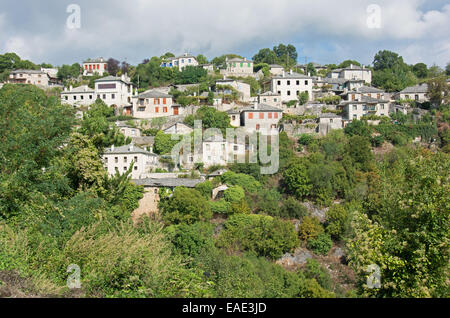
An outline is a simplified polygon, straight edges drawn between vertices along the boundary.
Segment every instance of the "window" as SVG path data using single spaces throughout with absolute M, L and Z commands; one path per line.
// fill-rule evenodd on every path
M 419 99 L 419 95 L 416 94 L 415 96 L 415 100 L 418 101 Z
M 65 96 L 65 100 L 68 100 L 68 96 Z
M 118 163 L 118 157 L 115 157 L 115 163 Z
M 210 149 L 210 144 L 206 144 L 206 150 L 209 151 Z
M 243 63 L 240 63 L 240 67 L 243 67 Z
M 252 64 L 248 63 L 248 67 L 251 67 L 251 65 Z
M 191 63 L 191 59 L 188 59 L 188 63 Z
M 355 94 L 352 94 L 352 101 L 355 101 Z
M 138 167 L 136 166 L 134 166 L 134 170 L 137 171 L 138 169 Z
M 259 114 L 259 119 L 264 119 L 264 114 L 265 113 L 261 112 Z
M 235 115 L 232 115 L 232 119 L 233 121 L 237 118 L 236 117 Z
M 106 94 L 103 94 L 103 99 L 106 99 Z
M 248 113 L 248 119 L 253 119 L 253 113 Z
M 108 157 L 105 157 L 104 162 L 107 163 L 108 163 Z
M 355 113 L 353 116 L 353 119 L 357 119 L 357 115 Z
M 300 81 L 298 79 L 296 82 L 297 87 L 299 84 L 300 86 Z
M 381 108 L 382 109 L 384 110 L 384 105 L 382 103 Z
M 258 124 L 256 124 L 256 130 L 260 130 L 260 125 Z
M 82 95 L 80 95 L 80 99 L 83 100 L 84 98 L 84 96 Z
M 357 109 L 357 105 L 353 105 L 353 110 L 356 111 Z
M 277 102 L 277 98 L 274 98 L 274 102 Z
M 237 151 L 238 150 L 238 146 L 236 144 L 234 147 L 234 151 Z
M 125 165 L 123 168 L 123 171 L 127 171 L 127 167 Z
M 281 91 L 278 91 L 278 94 L 281 95 Z
M 93 98 L 93 96 L 91 95 L 89 95 L 89 99 L 92 100 Z
M 308 85 L 308 80 L 305 80 L 305 85 Z
M 155 107 L 155 113 L 159 113 L 159 107 Z
M 281 81 L 279 79 L 277 83 L 279 85 L 281 85 Z
M 163 104 L 166 104 L 166 98 L 163 98 Z
M 288 80 L 287 83 L 287 85 L 290 85 L 290 80 Z
M 124 157 L 124 163 L 127 163 L 127 157 Z
M 138 162 L 138 158 L 136 155 L 134 158 L 134 162 L 137 163 Z
M 288 89 L 287 94 L 289 97 L 291 94 L 291 93 Z
M 272 119 L 272 113 L 268 113 L 268 119 Z
M 111 97 L 113 99 L 115 99 L 115 94 L 112 94 Z
M 274 113 L 274 118 L 277 119 L 278 119 L 278 113 L 276 113 L 278 112 Z
M 163 113 L 167 113 L 167 107 L 163 107 Z
M 265 97 L 263 100 L 265 103 L 267 101 Z
M 76 95 L 74 95 L 73 98 L 75 101 L 77 99 Z

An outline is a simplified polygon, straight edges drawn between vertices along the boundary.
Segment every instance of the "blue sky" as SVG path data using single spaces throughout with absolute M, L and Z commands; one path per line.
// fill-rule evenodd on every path
M 106 0 L 2 0 L 0 11 L 0 53 L 14 52 L 37 63 L 45 62 L 57 65 L 80 62 L 89 57 L 110 57 L 136 64 L 149 57 L 162 54 L 168 51 L 180 54 L 186 51 L 196 55 L 201 53 L 210 58 L 226 53 L 235 53 L 251 58 L 261 48 L 270 47 L 282 43 L 295 45 L 299 55 L 299 62 L 310 61 L 321 63 L 338 63 L 345 59 L 355 59 L 366 65 L 371 63 L 377 51 L 385 49 L 397 52 L 410 64 L 424 62 L 430 66 L 435 63 L 444 68 L 450 59 L 450 1 L 398 0 L 344 0 L 338 1 L 316 0 L 229 0 L 225 1 L 207 0 L 132 0 L 128 1 Z M 80 29 L 68 29 L 66 22 L 70 14 L 65 11 L 71 3 L 79 5 L 81 24 Z M 372 3 L 379 7 L 380 28 L 369 28 L 367 22 L 371 14 L 367 9 Z

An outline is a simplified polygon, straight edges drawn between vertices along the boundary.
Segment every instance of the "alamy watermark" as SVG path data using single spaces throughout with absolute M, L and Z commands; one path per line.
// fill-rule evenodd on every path
M 67 268 L 67 273 L 71 273 L 67 279 L 66 283 L 68 288 L 71 289 L 77 289 L 81 288 L 81 271 L 80 267 L 76 264 L 70 264 Z
M 67 6 L 66 11 L 68 13 L 70 13 L 66 21 L 66 24 L 67 28 L 72 30 L 75 29 L 80 29 L 81 27 L 81 7 L 77 4 L 71 4 Z
M 370 264 L 372 265 L 367 266 L 366 272 L 370 273 L 370 274 L 367 278 L 367 279 L 366 283 L 369 289 L 377 289 L 381 288 L 381 271 L 379 266 L 375 264 Z
M 368 15 L 366 22 L 367 23 L 367 27 L 371 29 L 380 29 L 381 27 L 381 7 L 377 4 L 371 4 L 367 7 L 366 11 Z

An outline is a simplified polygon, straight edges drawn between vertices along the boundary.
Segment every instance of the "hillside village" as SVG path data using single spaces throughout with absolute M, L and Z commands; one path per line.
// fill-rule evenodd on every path
M 38 208 L 40 200 L 69 200 L 67 205 L 56 205 L 41 216 L 58 219 L 58 230 L 44 224 L 39 230 L 50 235 L 59 231 L 82 240 L 83 233 L 71 231 L 92 217 L 75 207 L 82 201 L 112 223 L 130 218 L 136 227 L 146 216 L 167 226 L 167 236 L 182 255 L 193 259 L 192 268 L 176 265 L 182 275 L 193 275 L 193 287 L 186 293 L 185 281 L 177 281 L 175 291 L 151 281 L 141 283 L 154 291 L 131 287 L 125 292 L 119 286 L 105 288 L 86 282 L 100 295 L 139 297 L 143 295 L 209 297 L 390 297 L 444 295 L 442 272 L 423 271 L 436 279 L 419 292 L 420 278 L 406 282 L 389 276 L 395 286 L 373 291 L 364 285 L 367 261 L 361 262 L 358 255 L 374 257 L 362 243 L 365 232 L 378 231 L 387 237 L 365 214 L 353 214 L 363 211 L 391 230 L 403 227 L 389 219 L 388 214 L 411 209 L 403 200 L 420 200 L 431 186 L 421 179 L 413 187 L 410 180 L 428 172 L 436 194 L 429 204 L 445 214 L 437 218 L 448 225 L 448 156 L 450 149 L 449 126 L 450 70 L 423 64 L 407 65 L 398 54 L 388 51 L 379 51 L 370 66 L 349 59 L 338 64 L 299 63 L 296 48 L 280 44 L 272 49 L 262 49 L 252 57 L 228 54 L 208 60 L 204 55 L 180 52 L 146 59 L 136 66 L 110 58 L 90 57 L 70 65 L 33 64 L 10 52 L 0 56 L 0 101 L 18 109 L 23 119 L 13 116 L 7 108 L 0 113 L 11 132 L 5 131 L 0 135 L 3 141 L 8 137 L 32 147 L 42 144 L 30 160 L 30 184 L 39 183 L 27 208 L 9 199 L 25 185 L 17 179 L 2 179 L 9 189 L 0 196 L 0 220 L 14 217 L 20 223 L 35 216 L 17 217 L 16 210 Z M 235 250 L 249 253 L 247 266 L 257 268 L 256 261 L 276 272 L 281 265 L 286 279 L 300 284 L 296 292 L 281 295 L 265 290 L 263 277 L 256 293 L 236 287 L 206 287 L 206 282 L 215 279 L 214 286 L 224 283 L 221 277 L 209 278 L 195 271 L 203 266 L 206 273 L 221 272 L 221 265 L 210 260 Z M 376 262 L 386 262 L 390 274 L 415 252 L 410 250 L 398 253 L 389 245 L 380 249 Z M 261 144 L 252 143 L 268 139 L 270 155 L 279 145 L 279 166 L 273 174 L 262 174 Z M 12 143 L 1 150 L 15 158 L 4 161 L 3 173 L 11 177 L 22 168 L 11 163 L 23 156 Z M 231 128 L 239 129 L 245 138 L 228 138 L 226 131 Z M 417 239 L 414 243 L 440 250 L 445 247 Z M 49 118 L 39 118 L 26 108 L 29 103 Z M 447 227 L 436 233 L 448 242 Z M 423 216 L 424 226 L 440 223 Z M 34 290 L 38 293 L 64 293 L 55 287 L 52 291 Z M 191 144 L 197 133 L 203 136 L 198 145 Z M 305 271 L 294 278 L 288 275 L 299 268 Z M 50 210 L 68 214 L 64 221 Z M 21 135 L 19 126 L 23 124 L 30 135 Z M 48 278 L 51 286 L 61 278 Z M 397 240 L 416 240 L 406 235 Z M 397 177 L 403 168 L 407 177 Z M 407 158 L 421 158 L 414 164 Z M 257 261 L 255 257 L 263 257 L 270 261 Z M 172 257 L 164 254 L 172 267 Z M 24 121 L 28 118 L 35 118 L 36 123 Z M 202 250 L 215 250 L 204 256 Z M 231 264 L 239 260 L 224 258 Z M 390 189 L 392 198 L 384 196 Z M 138 243 L 148 244 L 136 236 Z M 376 244 L 375 237 L 367 245 Z

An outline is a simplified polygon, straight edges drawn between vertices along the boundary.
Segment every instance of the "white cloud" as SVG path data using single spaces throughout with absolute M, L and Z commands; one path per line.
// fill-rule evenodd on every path
M 410 63 L 418 62 L 420 58 L 427 63 L 437 62 L 442 65 L 450 60 L 450 54 L 448 50 L 450 22 L 450 5 L 424 12 L 420 10 L 423 0 L 377 0 L 381 9 L 382 29 L 371 29 L 367 27 L 367 6 L 376 1 L 370 0 L 329 1 L 323 0 L 310 1 L 270 0 L 229 0 L 225 2 L 201 0 L 182 1 L 178 0 L 137 0 L 132 2 L 118 1 L 90 1 L 80 0 L 82 26 L 80 30 L 69 30 L 62 25 L 44 29 L 30 27 L 29 32 L 12 35 L 5 43 L 5 47 L 16 48 L 36 59 L 47 60 L 48 55 L 65 63 L 75 62 L 73 58 L 81 60 L 92 55 L 108 57 L 113 56 L 120 59 L 128 57 L 130 62 L 139 63 L 141 59 L 171 51 L 176 54 L 186 51 L 197 54 L 201 53 L 210 57 L 231 52 L 246 54 L 250 57 L 260 48 L 280 43 L 305 44 L 297 49 L 322 60 L 338 61 L 342 58 L 360 58 L 370 62 L 377 50 L 395 48 Z M 64 23 L 67 16 L 66 10 L 59 12 Z

